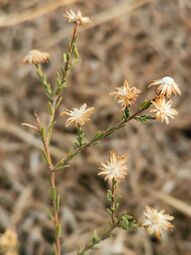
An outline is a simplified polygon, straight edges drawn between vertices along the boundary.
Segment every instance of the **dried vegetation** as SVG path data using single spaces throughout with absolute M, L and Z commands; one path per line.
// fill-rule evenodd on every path
M 190 71 L 191 61 L 191 20 L 189 14 L 191 10 L 190 0 L 116 1 L 79 1 L 73 7 L 80 8 L 84 14 L 90 16 L 93 22 L 80 35 L 79 47 L 81 62 L 76 66 L 65 95 L 64 103 L 67 109 L 82 105 L 85 101 L 89 105 L 96 105 L 96 110 L 93 120 L 87 129 L 87 133 L 94 133 L 98 129 L 103 129 L 116 119 L 119 108 L 107 94 L 126 78 L 150 97 L 145 87 L 151 80 L 169 75 L 176 79 L 181 88 L 182 96 L 176 98 L 175 105 L 179 112 L 178 117 L 168 126 L 157 123 L 150 125 L 140 125 L 134 120 L 111 138 L 93 148 L 89 148 L 72 162 L 70 169 L 60 173 L 59 190 L 62 195 L 62 217 L 64 232 L 64 247 L 66 254 L 71 255 L 78 244 L 83 243 L 88 240 L 91 229 L 100 230 L 106 218 L 105 207 L 105 184 L 97 174 L 97 161 L 105 161 L 105 151 L 116 149 L 122 153 L 128 152 L 128 175 L 127 182 L 123 184 L 120 191 L 123 195 L 123 205 L 139 217 L 145 204 L 152 204 L 158 207 L 167 208 L 170 213 L 175 216 L 175 231 L 160 243 L 148 239 L 144 232 L 128 233 L 119 230 L 118 235 L 102 244 L 100 249 L 94 254 L 103 255 L 111 254 L 146 255 L 162 254 L 177 255 L 182 254 L 187 255 L 191 253 L 190 239 L 191 195 L 191 157 L 190 153 L 191 143 Z M 46 123 L 45 103 L 42 99 L 41 87 L 31 67 L 23 67 L 21 60 L 32 47 L 48 51 L 54 57 L 52 62 L 46 66 L 49 80 L 61 61 L 61 55 L 66 46 L 65 39 L 70 30 L 69 25 L 63 22 L 64 1 L 10 1 L 1 1 L 0 22 L 1 29 L 0 48 L 1 59 L 0 66 L 0 133 L 1 137 L 0 152 L 0 231 L 11 228 L 16 228 L 21 246 L 21 254 L 33 255 L 50 254 L 50 245 L 53 241 L 51 225 L 45 216 L 46 206 L 49 200 L 49 193 L 47 192 L 48 176 L 39 151 L 40 141 L 21 127 L 20 123 L 27 121 L 33 123 L 32 114 L 37 109 L 41 109 L 41 117 Z M 73 128 L 66 128 L 61 118 L 53 136 L 52 155 L 59 159 L 75 138 Z

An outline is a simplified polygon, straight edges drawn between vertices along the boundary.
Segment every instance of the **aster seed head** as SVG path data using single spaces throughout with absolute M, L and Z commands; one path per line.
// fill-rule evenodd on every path
M 67 22 L 76 24 L 81 25 L 86 25 L 90 23 L 91 23 L 91 21 L 89 17 L 82 16 L 82 15 L 81 11 L 78 10 L 76 14 L 71 8 L 70 10 L 68 10 L 64 11 L 64 18 L 65 18 Z
M 127 80 L 125 80 L 122 87 L 117 87 L 115 91 L 111 92 L 110 95 L 111 96 L 113 97 L 114 101 L 117 101 L 120 105 L 121 103 L 122 110 L 125 110 L 125 108 L 131 106 L 136 100 L 138 96 L 141 92 L 140 90 L 135 87 L 129 87 L 129 84 Z
M 149 83 L 149 87 L 153 86 L 157 86 L 157 92 L 159 95 L 168 96 L 166 97 L 170 98 L 172 94 L 177 95 L 181 95 L 181 91 L 178 86 L 178 85 L 171 76 L 167 76 L 160 79 L 153 81 L 150 85 Z
M 158 120 L 162 122 L 166 122 L 166 124 L 169 124 L 169 118 L 175 119 L 174 118 L 174 116 L 178 114 L 178 113 L 175 109 L 171 107 L 172 105 L 172 101 L 170 100 L 166 101 L 164 96 L 161 96 L 157 97 L 153 100 L 151 102 L 154 107 L 154 109 L 151 109 L 150 112 L 154 113 L 154 117 Z
M 110 153 L 109 160 L 108 160 L 104 163 L 101 162 L 100 165 L 99 169 L 101 170 L 98 175 L 102 175 L 105 176 L 105 180 L 108 181 L 111 186 L 112 184 L 113 179 L 114 181 L 118 182 L 125 178 L 125 177 L 127 174 L 127 166 L 126 164 L 127 160 L 127 156 L 123 155 L 118 155 L 116 152 L 112 151 Z
M 60 115 L 64 115 L 64 114 L 69 116 L 69 117 L 66 122 L 66 126 L 73 125 L 76 127 L 81 127 L 85 125 L 88 121 L 90 121 L 91 116 L 93 113 L 95 108 L 93 107 L 87 108 L 87 104 L 85 103 L 79 108 L 74 108 L 71 110 L 67 109 L 60 114 Z
M 144 213 L 143 212 L 144 217 L 142 223 L 142 224 L 150 235 L 156 235 L 156 237 L 160 239 L 163 232 L 174 228 L 173 224 L 169 221 L 171 221 L 175 218 L 174 217 L 164 213 L 164 210 L 158 211 L 157 210 L 157 209 L 146 206 Z
M 49 62 L 50 58 L 50 57 L 49 53 L 45 52 L 42 52 L 36 49 L 32 49 L 34 50 L 30 50 L 23 60 L 23 63 L 26 64 L 35 64 L 33 65 L 39 64 L 43 64 Z

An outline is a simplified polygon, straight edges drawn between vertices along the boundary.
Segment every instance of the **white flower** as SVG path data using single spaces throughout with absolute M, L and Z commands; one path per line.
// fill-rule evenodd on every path
M 159 93 L 162 95 L 166 95 L 169 99 L 170 98 L 172 94 L 177 95 L 181 95 L 181 92 L 177 84 L 172 77 L 167 76 L 160 79 L 156 80 L 149 85 L 149 87 L 154 86 L 158 86 L 157 91 Z
M 127 157 L 123 155 L 121 156 L 116 154 L 115 152 L 111 151 L 110 154 L 109 160 L 108 160 L 104 163 L 100 162 L 101 166 L 98 168 L 102 171 L 97 175 L 103 175 L 105 176 L 105 180 L 109 180 L 108 181 L 111 186 L 113 180 L 118 181 L 124 179 L 127 174 L 127 164 L 126 166 Z
M 159 212 L 155 209 L 148 206 L 146 206 L 144 214 L 144 218 L 142 224 L 150 235 L 154 235 L 153 234 L 157 236 L 157 238 L 160 238 L 163 231 L 169 230 L 173 229 L 174 226 L 168 221 L 172 221 L 174 218 L 174 217 L 167 214 L 164 214 L 164 210 L 159 211 Z
M 86 103 L 84 103 L 79 109 L 77 108 L 73 108 L 72 110 L 68 110 L 68 109 L 61 113 L 60 115 L 67 114 L 65 115 L 71 116 L 67 119 L 66 124 L 66 126 L 73 124 L 77 127 L 80 126 L 84 126 L 86 122 L 88 122 L 90 120 L 90 116 L 92 115 L 94 111 L 94 107 L 88 108 Z
M 123 84 L 123 86 L 119 87 L 116 88 L 116 90 L 110 93 L 110 97 L 111 95 L 114 99 L 116 101 L 122 106 L 122 110 L 123 110 L 128 106 L 129 106 L 135 102 L 138 96 L 141 92 L 140 90 L 135 87 L 132 87 L 130 88 L 127 80 L 125 80 Z
M 23 60 L 23 63 L 28 64 L 41 64 L 46 63 L 50 60 L 50 56 L 49 53 L 45 52 L 42 52 L 36 49 L 32 50 L 30 50 Z
M 64 11 L 64 16 L 66 20 L 70 23 L 72 23 L 80 25 L 85 25 L 91 23 L 91 21 L 89 17 L 86 17 L 82 16 L 82 15 L 81 11 L 78 10 L 76 14 L 72 9 L 67 11 Z
M 156 98 L 152 101 L 151 101 L 153 106 L 156 108 L 149 111 L 155 113 L 155 118 L 163 123 L 164 122 L 166 122 L 166 124 L 169 124 L 169 118 L 170 118 L 174 119 L 174 115 L 177 115 L 178 113 L 175 109 L 171 108 L 172 104 L 172 101 L 170 100 L 166 101 L 164 97 L 161 96 Z

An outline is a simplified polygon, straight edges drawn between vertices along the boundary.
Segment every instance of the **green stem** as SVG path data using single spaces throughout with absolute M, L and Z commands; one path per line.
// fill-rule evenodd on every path
M 94 246 L 107 239 L 110 238 L 111 235 L 114 229 L 118 227 L 119 223 L 120 222 L 117 222 L 107 230 L 99 237 L 94 240 L 90 241 L 79 251 L 78 252 L 77 254 L 80 255 L 85 255 L 85 253 L 89 250 L 93 249 L 94 247 Z
M 43 71 L 40 65 L 35 65 L 37 74 L 41 81 L 43 85 L 45 93 L 49 99 L 49 105 L 51 108 L 51 115 L 47 130 L 47 134 L 42 136 L 41 137 L 44 149 L 44 151 L 48 164 L 50 175 L 50 184 L 51 196 L 52 210 L 51 214 L 55 230 L 55 255 L 61 255 L 61 226 L 59 214 L 60 214 L 60 196 L 57 191 L 56 184 L 55 172 L 54 170 L 55 166 L 53 164 L 49 146 L 52 136 L 52 134 L 55 122 L 56 111 L 60 104 L 62 100 L 61 91 L 58 91 L 59 85 L 58 83 L 57 86 L 56 93 L 52 93 L 51 85 L 47 81 L 46 76 Z M 67 78 L 68 73 L 70 69 L 74 47 L 78 34 L 77 30 L 79 25 L 75 25 L 74 28 L 72 38 L 69 47 L 67 55 L 67 60 L 64 68 L 62 72 L 62 76 L 59 84 L 65 83 Z M 37 121 L 39 125 L 39 134 L 41 129 L 40 125 L 40 121 L 37 115 L 38 120 Z
M 138 109 L 136 112 L 129 116 L 129 118 L 121 120 L 120 122 L 114 125 L 113 125 L 104 131 L 100 132 L 101 135 L 99 136 L 95 136 L 90 139 L 90 141 L 82 145 L 81 147 L 74 150 L 67 155 L 66 158 L 60 160 L 56 165 L 54 170 L 61 169 L 65 167 L 74 157 L 80 153 L 86 148 L 94 145 L 99 141 L 114 133 L 117 129 L 118 130 L 126 125 L 125 124 L 131 120 L 136 118 L 139 114 L 146 110 L 150 105 L 145 109 L 146 108 Z
M 75 47 L 75 44 L 77 40 L 78 36 L 78 31 L 79 25 L 77 24 L 75 24 L 71 40 L 69 44 L 68 51 L 66 55 L 66 62 L 64 68 L 61 69 L 61 78 L 57 87 L 56 91 L 56 95 L 59 95 L 61 93 L 67 78 L 69 72 L 71 68 L 72 59 Z
M 116 221 L 116 215 L 115 217 L 116 207 L 116 193 L 115 195 L 116 191 L 116 182 L 114 178 L 112 181 L 111 194 L 112 192 L 111 203 L 111 225 L 114 226 Z

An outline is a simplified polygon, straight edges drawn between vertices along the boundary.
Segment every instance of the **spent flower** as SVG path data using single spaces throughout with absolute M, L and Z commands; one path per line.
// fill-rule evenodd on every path
M 149 87 L 154 86 L 158 86 L 157 90 L 157 94 L 158 93 L 162 95 L 166 95 L 169 99 L 170 98 L 172 94 L 177 95 L 181 95 L 181 91 L 178 86 L 178 85 L 174 80 L 172 77 L 168 76 L 167 76 L 157 80 L 153 81 L 150 85 L 149 83 Z
M 89 121 L 90 121 L 90 118 L 94 111 L 94 107 L 87 108 L 87 104 L 85 103 L 78 109 L 79 108 L 74 108 L 71 110 L 67 109 L 60 114 L 60 115 L 64 115 L 64 114 L 69 116 L 69 117 L 66 122 L 66 126 L 73 125 L 77 127 L 80 126 L 82 127 L 83 126 Z
M 108 160 L 104 163 L 100 162 L 101 167 L 100 165 L 99 169 L 101 170 L 99 174 L 97 175 L 103 175 L 105 176 L 105 180 L 109 180 L 108 181 L 111 186 L 113 180 L 118 181 L 122 181 L 120 180 L 124 179 L 127 174 L 127 166 L 126 164 L 127 160 L 127 156 L 123 155 L 119 155 L 113 151 L 111 151 L 110 154 L 109 160 Z
M 0 251 L 4 253 L 2 254 L 17 254 L 18 242 L 17 236 L 15 232 L 11 230 L 6 230 L 5 233 L 0 236 Z
M 159 238 L 160 238 L 164 230 L 165 231 L 173 229 L 174 226 L 173 225 L 170 221 L 171 221 L 175 218 L 174 217 L 164 213 L 164 210 L 158 211 L 157 210 L 157 209 L 146 206 L 144 214 L 144 218 L 142 224 L 150 235 L 156 235 L 158 239 Z
M 155 115 L 154 117 L 158 120 L 162 122 L 166 122 L 166 124 L 169 124 L 169 118 L 175 119 L 173 117 L 179 113 L 173 108 L 171 108 L 172 104 L 172 101 L 170 100 L 166 101 L 164 97 L 162 96 L 160 96 L 151 101 L 152 105 L 156 108 L 150 110 L 151 113 L 152 111 Z
M 68 10 L 64 11 L 64 17 L 67 21 L 67 22 L 76 24 L 81 25 L 85 25 L 91 23 L 91 22 L 90 18 L 86 16 L 82 16 L 82 15 L 81 11 L 78 10 L 76 14 L 71 8 L 70 10 Z
M 135 87 L 129 87 L 129 84 L 127 80 L 125 80 L 122 87 L 117 87 L 115 91 L 111 92 L 110 94 L 114 99 L 114 101 L 117 101 L 122 106 L 122 110 L 123 110 L 127 107 L 133 104 L 136 100 L 138 96 L 141 92 L 140 90 Z
M 38 64 L 42 64 L 46 63 L 50 60 L 50 56 L 49 53 L 45 52 L 42 52 L 36 49 L 32 49 L 34 50 L 30 50 L 23 60 L 23 63 L 26 64 L 34 64 L 34 65 Z

